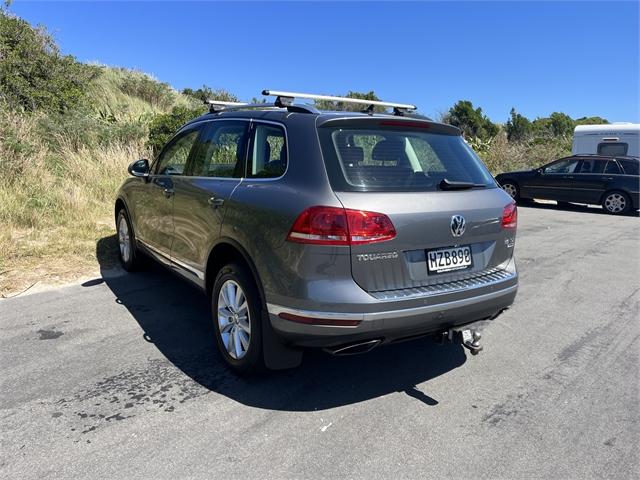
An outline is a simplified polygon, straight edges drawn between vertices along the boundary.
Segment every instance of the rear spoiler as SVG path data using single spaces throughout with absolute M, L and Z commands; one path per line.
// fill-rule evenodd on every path
M 339 128 L 356 127 L 375 127 L 383 129 L 400 129 L 421 130 L 426 132 L 458 136 L 462 136 L 462 130 L 454 126 L 437 122 L 412 118 L 399 118 L 396 116 L 364 116 L 360 117 L 352 116 L 348 116 L 333 118 L 323 118 L 319 115 L 316 125 L 318 128 L 323 127 L 335 127 Z

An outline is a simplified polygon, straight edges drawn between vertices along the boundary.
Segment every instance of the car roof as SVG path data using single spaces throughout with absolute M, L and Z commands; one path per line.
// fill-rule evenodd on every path
M 640 158 L 638 157 L 626 155 L 608 155 L 610 156 L 599 154 L 575 154 L 563 158 L 584 157 L 599 159 L 606 159 L 604 160 L 614 159 L 633 160 L 640 161 Z
M 297 118 L 311 116 L 315 118 L 317 126 L 328 122 L 342 120 L 346 121 L 350 119 L 355 120 L 368 121 L 368 119 L 386 119 L 409 123 L 423 123 L 442 127 L 441 131 L 447 131 L 451 134 L 461 134 L 460 130 L 454 126 L 435 121 L 425 116 L 408 113 L 402 116 L 387 112 L 381 113 L 376 112 L 372 113 L 344 111 L 318 111 L 314 107 L 306 105 L 295 105 L 291 107 L 275 107 L 269 104 L 263 107 L 251 108 L 247 109 L 239 108 L 225 109 L 204 114 L 187 122 L 180 130 L 190 125 L 207 120 L 227 118 L 250 118 L 283 122 L 288 121 L 293 121 Z

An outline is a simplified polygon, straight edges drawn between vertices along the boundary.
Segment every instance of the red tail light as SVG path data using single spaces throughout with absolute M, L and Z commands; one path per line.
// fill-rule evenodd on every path
M 335 207 L 315 206 L 306 209 L 297 218 L 288 236 L 289 241 L 301 243 L 329 245 L 354 245 L 371 243 L 389 240 L 396 236 L 396 231 L 390 219 L 385 215 L 380 213 L 358 210 L 354 210 Z
M 501 224 L 503 228 L 508 229 L 512 229 L 517 227 L 517 208 L 515 203 L 511 203 L 505 207 L 503 211 Z

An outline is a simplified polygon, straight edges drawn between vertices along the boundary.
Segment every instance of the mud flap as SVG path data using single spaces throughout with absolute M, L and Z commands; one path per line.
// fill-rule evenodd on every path
M 302 362 L 303 350 L 297 349 L 286 346 L 281 340 L 278 335 L 274 332 L 267 312 L 263 309 L 262 316 L 262 331 L 263 351 L 265 366 L 271 370 L 278 370 L 294 368 L 299 366 Z

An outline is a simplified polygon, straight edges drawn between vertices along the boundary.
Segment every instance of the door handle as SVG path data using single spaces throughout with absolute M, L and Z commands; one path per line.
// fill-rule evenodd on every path
M 222 206 L 224 203 L 224 199 L 220 198 L 212 197 L 208 199 L 208 203 L 211 207 L 216 208 Z
M 163 191 L 163 193 L 166 198 L 170 198 L 174 193 L 174 190 L 171 188 L 164 188 Z
M 613 180 L 613 177 L 606 177 L 603 179 L 609 181 Z
M 568 179 L 572 179 L 575 177 L 571 176 L 565 176 L 563 178 Z

